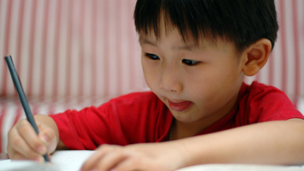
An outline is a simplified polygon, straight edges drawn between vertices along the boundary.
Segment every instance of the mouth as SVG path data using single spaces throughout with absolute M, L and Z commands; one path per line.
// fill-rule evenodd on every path
M 169 105 L 171 108 L 172 109 L 176 111 L 183 111 L 189 108 L 193 103 L 194 102 L 188 101 L 173 102 L 169 100 L 168 101 Z

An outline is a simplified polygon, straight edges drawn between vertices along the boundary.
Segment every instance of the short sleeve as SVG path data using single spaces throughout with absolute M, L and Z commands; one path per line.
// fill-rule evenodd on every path
M 140 92 L 138 93 L 133 93 L 116 98 L 98 107 L 91 107 L 85 108 L 79 111 L 74 110 L 70 110 L 51 116 L 56 123 L 59 130 L 60 137 L 63 143 L 70 149 L 76 149 L 80 150 L 87 149 L 93 150 L 101 144 L 109 144 L 126 145 L 135 143 L 152 142 L 162 141 L 162 140 L 170 128 L 170 124 L 172 120 L 172 116 L 169 111 L 153 92 Z
M 284 92 L 272 86 L 267 86 L 263 84 L 257 82 L 253 82 L 252 84 L 246 91 L 243 102 L 246 107 L 244 112 L 246 113 L 249 124 L 252 123 L 279 120 L 286 120 L 296 118 L 304 119 L 304 117 L 295 107 Z
M 75 149 L 82 150 L 86 149 L 93 150 L 101 144 L 106 144 L 113 143 L 114 135 L 118 135 L 121 134 L 121 130 L 119 120 L 117 117 L 116 113 L 112 112 L 109 106 L 110 102 L 109 102 L 97 107 L 88 107 L 83 109 L 79 111 L 73 110 L 68 110 L 64 112 L 55 115 L 51 115 L 57 125 L 62 142 L 70 149 Z M 117 129 L 110 129 L 115 127 Z

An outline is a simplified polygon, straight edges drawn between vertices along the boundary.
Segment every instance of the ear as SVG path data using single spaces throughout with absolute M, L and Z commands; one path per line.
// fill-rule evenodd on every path
M 246 62 L 245 63 L 243 67 L 243 71 L 245 75 L 249 76 L 253 76 L 254 75 L 265 65 L 267 61 L 272 48 L 272 44 L 271 44 L 270 40 L 264 38 L 259 40 L 258 41 L 246 49 L 242 55 Z

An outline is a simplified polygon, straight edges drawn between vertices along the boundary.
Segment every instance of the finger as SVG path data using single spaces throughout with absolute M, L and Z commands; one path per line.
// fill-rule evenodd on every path
M 25 141 L 28 145 L 29 146 L 41 155 L 46 154 L 47 150 L 47 148 L 45 144 L 43 142 L 38 136 L 33 128 L 27 120 L 22 120 L 17 126 L 17 130 L 20 135 Z
M 96 165 L 97 170 L 102 171 L 107 171 L 113 169 L 113 168 L 121 163 L 122 163 L 129 159 L 127 154 L 122 150 L 118 150 L 120 151 L 111 152 L 107 154 L 107 155 L 102 158 L 102 160 L 98 161 L 97 166 Z
M 20 153 L 15 153 L 13 156 L 15 157 L 13 159 L 11 158 L 13 160 L 29 160 L 29 158 L 28 158 L 22 154 Z M 41 156 L 37 156 L 39 157 L 34 160 L 34 161 L 42 163 L 43 161 L 44 163 L 44 158 Z
M 17 153 L 16 151 L 12 153 L 14 154 L 11 156 L 14 156 L 9 158 L 12 160 L 28 160 L 28 158 L 20 153 Z
M 82 166 L 81 169 L 83 171 L 87 171 L 91 170 L 95 168 L 98 162 L 99 161 L 100 161 L 103 156 L 107 154 L 107 153 L 113 149 L 114 148 L 109 145 L 101 145 L 96 151 L 95 153 L 88 158 Z
M 101 145 L 96 151 L 83 165 L 81 170 L 85 171 L 94 169 L 101 160 L 102 162 L 102 158 L 110 153 L 112 153 L 120 149 L 121 149 L 121 147 L 116 145 L 111 145 L 103 144 L 105 145 Z
M 147 161 L 141 158 L 129 158 L 121 162 L 111 169 L 117 171 L 128 171 L 132 170 L 141 171 L 145 170 L 146 171 L 153 171 L 158 170 L 156 171 L 161 171 L 176 170 L 166 166 L 162 166 L 156 163 L 158 162 L 154 161 L 151 161 L 147 162 Z
M 132 158 L 122 161 L 114 167 L 112 169 L 116 171 L 121 171 L 138 170 L 146 170 L 150 169 L 150 168 L 146 166 L 143 169 L 141 166 L 141 162 L 140 160 L 142 159 L 130 159 Z
M 47 148 L 48 153 L 53 153 L 51 152 L 55 151 L 58 141 L 56 135 L 55 136 L 55 131 L 43 124 L 40 124 L 38 121 L 38 127 L 40 131 L 39 136 L 38 136 L 46 146 Z
M 13 139 L 13 138 L 17 138 L 19 135 L 17 133 L 15 126 L 11 128 L 8 133 L 8 140 L 7 151 L 10 158 L 12 158 L 14 154 L 14 150 L 15 152 L 14 147 L 15 143 L 12 143 Z M 15 139 L 14 141 L 16 141 Z
M 15 159 L 15 155 L 19 156 L 18 155 L 24 156 L 23 160 L 24 159 L 27 159 L 41 161 L 41 154 L 38 153 L 28 145 L 25 141 L 18 133 L 16 129 L 12 129 L 9 134 L 9 144 L 7 149 L 10 157 L 11 159 Z

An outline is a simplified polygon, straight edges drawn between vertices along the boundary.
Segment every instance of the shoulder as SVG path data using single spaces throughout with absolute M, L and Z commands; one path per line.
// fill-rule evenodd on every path
M 248 85 L 244 84 L 242 88 L 243 93 L 242 91 L 244 97 L 247 97 L 247 100 L 249 100 L 253 102 L 264 103 L 262 104 L 267 104 L 271 102 L 275 102 L 287 104 L 286 103 L 293 105 L 292 104 L 288 97 L 284 92 L 273 86 L 267 85 L 255 81 L 250 85 Z
M 277 91 L 280 92 L 284 93 L 282 91 L 275 87 L 270 85 L 265 85 L 267 84 L 260 83 L 256 81 L 255 81 L 250 84 L 252 85 L 249 85 L 245 84 L 247 88 L 245 89 L 248 91 L 263 92 L 275 91 L 276 93 Z
M 294 106 L 286 94 L 282 91 L 275 87 L 259 83 L 255 81 L 250 85 L 243 84 L 240 94 L 240 110 L 242 110 L 248 115 L 250 122 L 255 122 L 275 120 L 285 120 L 293 118 L 302 118 L 303 116 Z

